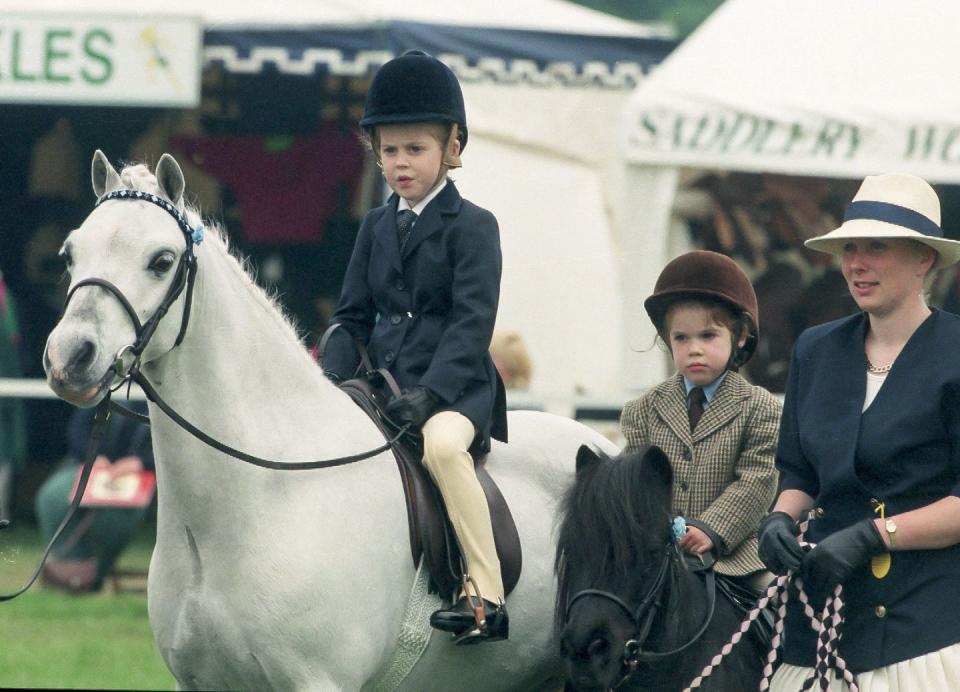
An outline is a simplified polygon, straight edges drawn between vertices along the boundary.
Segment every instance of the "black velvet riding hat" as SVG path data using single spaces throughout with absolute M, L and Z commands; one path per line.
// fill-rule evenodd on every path
M 452 70 L 439 60 L 420 50 L 411 50 L 383 65 L 374 76 L 367 94 L 364 114 L 360 122 L 361 127 L 367 129 L 378 125 L 421 122 L 458 123 L 462 150 L 466 146 L 467 134 L 466 118 L 463 96 L 459 83 Z

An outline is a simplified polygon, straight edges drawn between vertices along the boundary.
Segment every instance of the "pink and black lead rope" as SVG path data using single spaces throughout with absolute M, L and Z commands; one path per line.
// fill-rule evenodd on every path
M 700 687 L 741 639 L 768 604 L 779 603 L 774 624 L 774 632 L 759 688 L 763 692 L 769 689 L 784 628 L 790 581 L 794 580 L 804 612 L 818 636 L 815 667 L 812 674 L 805 680 L 801 691 L 806 692 L 813 689 L 816 684 L 821 692 L 828 692 L 830 685 L 830 672 L 832 668 L 846 683 L 850 692 L 859 692 L 856 676 L 847 668 L 845 660 L 837 653 L 841 632 L 842 587 L 837 585 L 832 594 L 827 597 L 824 607 L 819 615 L 814 611 L 804 590 L 803 580 L 792 572 L 779 577 L 770 585 L 735 633 L 719 652 L 683 692 L 689 692 Z M 802 540 L 809 522 L 809 518 L 800 524 L 800 546 L 811 548 L 815 545 Z

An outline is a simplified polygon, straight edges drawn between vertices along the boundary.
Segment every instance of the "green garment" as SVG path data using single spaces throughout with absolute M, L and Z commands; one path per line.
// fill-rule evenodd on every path
M 26 456 L 26 428 L 23 400 L 14 398 L 0 397 L 0 463 L 12 463 L 17 471 L 22 469 Z M 19 350 L 20 334 L 16 310 L 13 298 L 0 276 L 0 378 L 22 378 Z
M 148 508 L 100 508 L 79 509 L 52 552 L 52 557 L 61 560 L 79 560 L 93 557 L 97 558 L 97 588 L 110 572 L 122 552 L 133 538 L 146 513 Z M 43 484 L 37 494 L 35 501 L 36 515 L 44 542 L 49 542 L 60 523 L 66 515 L 70 502 L 70 491 L 80 467 L 72 462 L 52 474 Z

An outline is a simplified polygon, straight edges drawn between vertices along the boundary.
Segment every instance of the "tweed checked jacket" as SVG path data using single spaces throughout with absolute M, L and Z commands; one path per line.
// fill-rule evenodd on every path
M 738 374 L 729 370 L 692 434 L 689 425 L 683 377 L 678 373 L 636 400 L 627 403 L 621 415 L 621 427 L 630 450 L 645 445 L 657 445 L 668 455 L 673 468 L 673 511 L 678 515 L 701 521 L 722 539 L 723 545 L 717 546 L 718 558 L 715 569 L 722 574 L 741 576 L 765 569 L 757 556 L 757 527 L 769 509 L 776 493 L 777 475 L 774 464 L 782 404 L 765 389 L 750 384 Z

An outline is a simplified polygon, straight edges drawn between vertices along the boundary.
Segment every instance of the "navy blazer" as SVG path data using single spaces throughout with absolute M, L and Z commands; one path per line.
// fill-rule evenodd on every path
M 441 408 L 458 411 L 472 421 L 478 433 L 471 451 L 481 454 L 489 449 L 489 436 L 506 441 L 506 409 L 503 385 L 488 352 L 497 313 L 502 262 L 497 221 L 492 213 L 463 199 L 451 181 L 421 212 L 401 255 L 396 225 L 398 196 L 393 194 L 385 205 L 369 211 L 362 223 L 345 276 L 338 307 L 331 321 L 346 328 L 333 331 L 324 350 L 323 368 L 345 380 L 356 375 L 361 360 L 352 339 L 365 343 L 374 367 L 388 369 L 404 390 L 422 384 L 441 399 Z
M 901 514 L 960 492 L 960 316 L 935 310 L 909 338 L 869 408 L 861 413 L 866 391 L 866 358 L 863 346 L 869 319 L 863 313 L 806 330 L 796 342 L 788 379 L 777 459 L 782 489 L 799 489 L 816 499 L 817 517 L 811 521 L 806 537 L 813 544 L 836 531 L 875 515 L 872 498 L 886 503 L 886 515 Z M 960 589 L 960 545 L 942 549 L 893 551 L 890 572 L 882 579 L 875 578 L 868 563 L 843 584 L 844 621 L 839 651 L 854 672 L 870 670 L 935 651 L 960 641 L 960 608 L 953 606 Z M 796 665 L 814 666 L 815 636 L 794 594 L 790 596 L 783 660 Z

